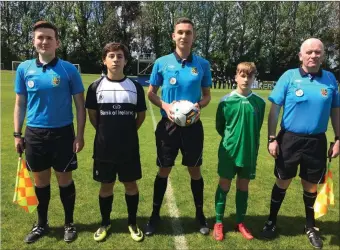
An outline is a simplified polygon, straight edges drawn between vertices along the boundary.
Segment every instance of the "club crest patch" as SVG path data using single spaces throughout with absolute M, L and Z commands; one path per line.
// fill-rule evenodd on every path
M 328 93 L 327 89 L 321 89 L 321 95 L 325 97 L 327 97 Z
M 59 85 L 60 81 L 60 76 L 54 76 L 52 79 L 52 85 L 55 87 Z
M 198 75 L 198 71 L 196 67 L 192 67 L 191 70 L 191 74 L 197 76 Z

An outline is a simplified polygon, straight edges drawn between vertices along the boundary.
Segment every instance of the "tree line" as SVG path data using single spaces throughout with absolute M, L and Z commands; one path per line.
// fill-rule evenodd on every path
M 11 69 L 11 61 L 21 61 L 34 57 L 35 53 L 32 43 L 32 25 L 39 20 L 46 20 L 55 24 L 59 29 L 59 36 L 62 44 L 58 50 L 58 56 L 64 59 L 81 65 L 82 73 L 101 73 L 101 52 L 104 45 L 112 41 L 122 42 L 127 45 L 132 52 L 147 53 L 155 53 L 157 58 L 173 51 L 174 47 L 171 37 L 175 20 L 179 17 L 186 16 L 194 21 L 196 33 L 196 40 L 193 48 L 196 53 L 206 58 L 211 62 L 213 69 L 222 71 L 229 75 L 233 75 L 238 61 L 255 61 L 260 78 L 266 80 L 275 80 L 287 69 L 299 66 L 298 54 L 302 41 L 310 37 L 318 37 L 324 42 L 326 54 L 325 62 L 323 68 L 331 70 L 340 79 L 340 2 L 243 2 L 165 2 L 159 1 L 151 2 L 123 2 L 119 1 L 107 2 L 100 1 L 72 2 L 57 2 L 1 1 L 1 59 L 6 69 Z M 136 59 L 132 57 L 127 68 L 127 74 L 137 74 Z

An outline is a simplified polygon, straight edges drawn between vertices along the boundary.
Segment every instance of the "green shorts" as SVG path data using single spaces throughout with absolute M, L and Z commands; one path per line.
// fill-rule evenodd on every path
M 256 166 L 250 167 L 240 167 L 236 166 L 233 159 L 232 160 L 226 151 L 226 149 L 222 146 L 219 147 L 218 156 L 218 175 L 223 178 L 229 179 L 230 180 L 234 178 L 237 173 L 238 178 L 253 180 L 251 179 L 255 179 L 256 173 Z

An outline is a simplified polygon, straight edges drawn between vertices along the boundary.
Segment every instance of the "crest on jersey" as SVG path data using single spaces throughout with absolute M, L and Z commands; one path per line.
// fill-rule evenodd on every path
M 60 81 L 60 76 L 54 76 L 52 79 L 52 85 L 55 87 L 59 85 Z
M 321 89 L 321 95 L 325 97 L 326 97 L 328 93 L 327 89 Z
M 191 70 L 191 74 L 195 76 L 199 75 L 198 74 L 198 71 L 196 67 L 192 67 Z

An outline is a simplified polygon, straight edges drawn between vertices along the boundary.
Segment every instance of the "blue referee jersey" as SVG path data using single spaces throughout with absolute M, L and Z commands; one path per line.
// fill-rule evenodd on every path
M 326 132 L 331 111 L 332 108 L 340 107 L 340 100 L 337 83 L 334 75 L 330 71 L 322 70 L 315 74 L 306 73 L 302 68 L 295 68 L 287 71 L 282 75 L 268 98 L 272 102 L 283 107 L 283 115 L 281 124 L 281 128 L 288 131 L 300 134 L 307 134 L 312 135 Z
M 56 58 L 49 63 L 44 65 L 37 59 L 28 60 L 21 63 L 17 69 L 15 83 L 15 93 L 26 96 L 27 100 L 27 126 L 42 128 L 56 128 L 66 126 L 73 122 L 72 103 L 72 95 L 75 95 L 84 92 L 84 89 L 80 75 L 76 67 L 72 63 Z
M 187 100 L 195 103 L 201 100 L 202 93 L 201 90 L 202 87 L 210 87 L 212 82 L 211 77 L 210 63 L 203 58 L 194 54 L 190 54 L 187 60 L 182 60 L 176 52 L 170 54 L 157 59 L 153 67 L 152 73 L 150 77 L 150 84 L 156 86 L 162 86 L 161 94 L 161 98 L 164 102 L 171 103 L 174 101 Z M 165 111 L 161 110 L 162 116 L 166 117 Z

